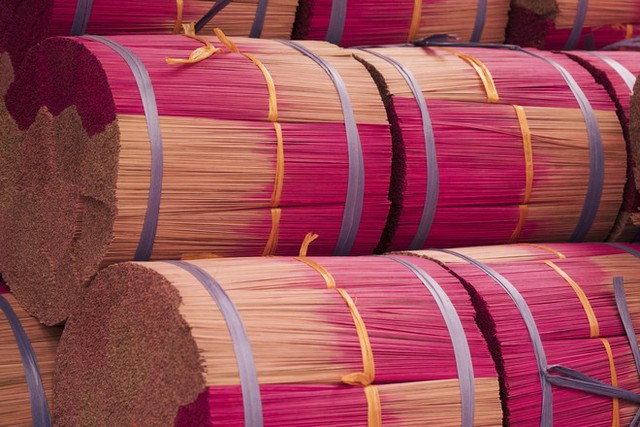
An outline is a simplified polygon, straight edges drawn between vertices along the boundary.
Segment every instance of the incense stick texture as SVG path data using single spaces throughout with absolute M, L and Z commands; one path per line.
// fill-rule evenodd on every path
M 474 29 L 478 13 L 483 14 L 479 10 L 479 3 L 475 1 L 443 0 L 429 0 L 421 1 L 405 0 L 390 2 L 378 2 L 370 0 L 355 0 L 346 3 L 346 16 L 344 20 L 344 28 L 341 44 L 345 46 L 402 43 L 415 40 L 436 34 L 455 34 L 465 41 L 470 40 Z M 301 0 L 293 34 L 294 38 L 305 39 L 324 40 L 329 34 L 333 1 L 329 0 Z M 502 0 L 490 0 L 486 2 L 485 23 L 479 41 L 494 42 L 503 42 L 510 2 Z
M 358 426 L 370 422 L 372 404 L 364 387 L 377 389 L 383 423 L 393 425 L 459 425 L 461 411 L 458 372 L 451 336 L 434 297 L 410 270 L 394 260 L 381 257 L 335 258 L 273 258 L 215 259 L 192 261 L 216 280 L 236 306 L 250 343 L 259 382 L 265 425 L 325 425 Z M 177 425 L 215 425 L 225 419 L 225 425 L 243 425 L 244 413 L 236 357 L 224 317 L 203 285 L 178 265 L 157 262 L 118 264 L 101 271 L 90 287 L 84 305 L 69 319 L 58 357 L 55 418 L 60 425 L 71 423 L 102 425 L 109 416 L 112 423 L 127 424 L 153 421 L 154 425 L 171 425 L 177 415 Z M 405 258 L 428 273 L 447 294 L 460 319 L 471 354 L 476 407 L 475 424 L 485 426 L 501 424 L 502 414 L 495 368 L 485 342 L 475 323 L 475 312 L 467 293 L 457 280 L 433 262 L 415 257 Z M 357 329 L 343 292 L 354 302 L 368 337 L 373 366 L 363 365 L 362 331 Z M 337 288 L 329 288 L 329 275 Z
M 576 0 L 514 0 L 511 7 L 510 16 L 506 39 L 508 43 L 544 49 L 566 49 L 567 43 L 573 30 L 580 2 Z M 602 48 L 616 42 L 638 36 L 640 32 L 640 7 L 635 1 L 629 0 L 615 1 L 598 0 L 587 2 L 585 19 L 581 28 L 577 26 L 577 43 L 570 49 L 586 49 L 590 50 Z
M 546 245 L 516 245 L 513 252 L 508 247 L 462 249 L 458 252 L 482 261 L 503 276 L 517 289 L 532 312 L 549 365 L 559 364 L 579 371 L 610 384 L 615 383 L 624 388 L 637 391 L 640 386 L 633 359 L 616 307 L 612 283 L 613 277 L 624 276 L 629 309 L 637 333 L 639 325 L 638 285 L 640 260 L 618 248 L 602 245 L 574 245 L 550 244 Z M 490 344 L 494 358 L 500 364 L 501 384 L 506 395 L 506 413 L 512 425 L 540 424 L 542 391 L 532 344 L 521 314 L 507 293 L 481 270 L 454 256 L 435 251 L 424 251 L 414 254 L 437 261 L 455 276 L 463 279 L 479 312 L 479 324 Z M 553 424 L 563 425 L 571 423 L 576 414 L 581 414 L 589 425 L 626 424 L 635 414 L 637 407 L 623 402 L 553 386 Z M 584 293 L 584 299 L 578 299 L 579 292 Z M 637 245 L 629 247 L 637 250 Z
M 172 259 L 187 254 L 213 254 L 217 256 L 295 254 L 305 235 L 312 229 L 321 236 L 311 253 L 332 254 L 340 240 L 353 159 L 350 154 L 343 108 L 332 80 L 314 61 L 276 41 L 237 39 L 239 51 L 254 55 L 275 82 L 275 97 L 270 97 L 263 71 L 247 56 L 224 49 L 208 60 L 191 65 L 167 65 L 165 57 L 186 57 L 202 43 L 179 36 L 113 37 L 137 55 L 148 69 L 157 100 L 164 155 L 161 202 L 152 259 Z M 49 39 L 34 49 L 7 98 L 11 115 L 24 132 L 49 132 L 50 137 L 34 139 L 24 146 L 17 161 L 18 184 L 8 220 L 11 233 L 3 261 L 6 277 L 30 311 L 47 323 L 62 322 L 81 295 L 81 287 L 102 265 L 134 258 L 141 236 L 149 196 L 151 156 L 144 111 L 133 75 L 120 56 L 103 44 L 84 38 Z M 346 52 L 323 42 L 310 42 L 307 46 L 331 64 L 345 82 L 359 134 L 364 181 L 361 218 L 351 226 L 354 239 L 350 254 L 372 253 L 384 228 L 389 208 L 388 193 L 391 170 L 391 139 L 386 113 L 376 86 L 366 70 Z M 52 124 L 45 126 L 33 121 L 47 110 L 53 115 Z M 277 104 L 277 121 L 270 115 L 274 100 Z
M 0 418 L 7 427 L 32 425 L 30 393 L 26 379 L 24 365 L 15 335 L 4 313 L 0 312 L 0 376 L 2 380 L 0 384 Z M 33 349 L 37 362 L 45 396 L 50 407 L 52 400 L 53 374 L 55 362 L 55 354 L 62 328 L 47 328 L 26 313 L 4 285 L 0 283 L 0 297 L 4 298 L 16 315 Z
M 377 81 L 382 92 L 390 93 L 392 114 L 389 119 L 398 123 L 399 133 L 393 137 L 402 140 L 404 159 L 395 163 L 396 175 L 405 174 L 404 192 L 401 200 L 395 201 L 398 218 L 390 217 L 383 249 L 416 248 L 415 237 L 423 232 L 427 239 L 417 243 L 418 247 L 518 242 L 567 241 L 571 239 L 581 214 L 590 178 L 592 152 L 584 117 L 568 84 L 554 67 L 542 60 L 521 52 L 496 49 L 466 48 L 379 48 L 368 51 L 355 51 L 357 56 L 379 74 Z M 586 237 L 588 241 L 602 241 L 609 236 L 623 201 L 627 158 L 624 135 L 616 114 L 616 106 L 603 87 L 595 82 L 589 72 L 566 56 L 534 51 L 561 64 L 579 84 L 594 111 L 599 126 L 604 154 L 605 180 L 597 214 Z M 414 76 L 422 91 L 431 124 L 427 127 L 433 135 L 437 162 L 425 151 L 424 120 L 416 99 L 405 79 L 393 66 L 372 53 L 384 55 L 398 62 Z M 423 226 L 424 206 L 436 202 L 437 206 L 431 226 Z M 430 187 L 429 172 L 437 163 L 439 183 Z
M 610 61 L 615 61 L 635 77 L 640 73 L 640 56 L 635 52 L 604 52 L 597 56 L 591 53 L 575 52 L 567 55 L 583 66 L 593 75 L 594 79 L 606 89 L 616 106 L 617 112 L 623 131 L 627 145 L 627 183 L 625 189 L 625 200 L 614 229 L 610 237 L 617 240 L 630 241 L 635 238 L 640 225 L 634 225 L 634 221 L 640 214 L 640 159 L 640 143 L 630 137 L 630 118 L 631 99 L 633 95 L 628 83 L 621 75 L 619 71 L 613 68 Z

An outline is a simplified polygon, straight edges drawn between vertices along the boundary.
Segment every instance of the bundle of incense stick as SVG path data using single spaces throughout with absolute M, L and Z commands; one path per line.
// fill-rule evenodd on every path
M 512 0 L 509 23 L 506 38 L 507 43 L 546 49 L 563 49 L 567 50 L 580 49 L 590 50 L 602 48 L 616 42 L 640 35 L 640 4 L 632 0 L 613 1 L 609 0 Z
M 548 245 L 519 246 L 511 253 L 509 247 L 446 251 L 424 251 L 413 254 L 437 261 L 464 282 L 478 311 L 478 324 L 487 339 L 500 376 L 505 406 L 506 422 L 519 425 L 572 425 L 577 415 L 585 425 L 628 425 L 638 410 L 639 374 L 633 349 L 637 349 L 636 335 L 640 329 L 640 246 L 624 245 Z M 556 382 L 558 376 L 554 372 L 571 372 L 553 365 L 575 370 L 590 377 L 584 381 L 592 384 L 596 381 L 635 393 L 636 404 L 631 403 L 615 394 L 609 397 L 570 388 Z M 623 276 L 626 287 L 614 288 L 615 276 Z M 624 315 L 617 304 L 625 295 L 627 303 L 621 303 L 630 313 L 630 317 Z
M 28 315 L 8 292 L 8 288 L 0 282 L 0 379 L 0 417 L 3 426 L 50 426 L 50 412 L 56 348 L 62 331 L 58 328 L 47 328 Z
M 625 201 L 616 228 L 612 233 L 612 237 L 623 240 L 635 239 L 640 242 L 640 140 L 630 138 L 630 120 L 632 97 L 637 97 L 637 92 L 633 92 L 640 70 L 640 54 L 636 52 L 573 52 L 565 54 L 580 64 L 592 74 L 595 80 L 605 88 L 616 106 L 618 115 L 624 134 L 627 145 L 628 161 L 627 184 L 625 190 Z
M 563 55 L 537 51 L 520 51 L 449 46 L 428 48 L 410 47 L 364 49 L 353 52 L 372 73 L 386 102 L 398 155 L 394 160 L 394 172 L 400 191 L 396 191 L 386 230 L 379 250 L 516 242 L 565 241 L 602 241 L 609 236 L 622 205 L 627 171 L 627 155 L 624 136 L 616 114 L 616 107 L 604 88 L 581 66 Z
M 212 256 L 295 254 L 306 233 L 313 228 L 321 235 L 312 251 L 321 254 L 371 254 L 378 243 L 389 212 L 388 191 L 391 169 L 391 139 L 386 113 L 375 84 L 364 67 L 339 48 L 324 42 L 299 43 L 246 39 L 231 40 L 219 33 L 221 39 L 177 36 L 142 36 L 61 38 L 47 39 L 32 50 L 6 97 L 9 112 L 22 131 L 36 135 L 17 144 L 7 141 L 15 153 L 16 186 L 7 215 L 7 243 L 1 252 L 4 277 L 30 312 L 49 325 L 63 321 L 81 297 L 81 289 L 102 265 L 124 260 L 172 259 L 201 254 Z
M 59 425 L 160 425 L 342 426 L 383 425 L 404 426 L 496 426 L 503 420 L 495 367 L 486 344 L 474 321 L 475 312 L 468 295 L 457 279 L 437 264 L 414 256 L 309 258 L 304 252 L 297 258 L 248 258 L 118 264 L 101 271 L 90 286 L 84 303 L 68 320 L 57 357 L 54 418 Z
M 374 0 L 352 0 L 348 1 L 328 0 L 301 0 L 293 31 L 293 38 L 305 39 L 324 40 L 345 46 L 352 46 L 370 44 L 381 44 L 402 43 L 440 34 L 454 34 L 465 41 L 503 42 L 508 18 L 509 0 L 468 1 L 454 0 L 399 0 L 391 2 L 378 2 Z

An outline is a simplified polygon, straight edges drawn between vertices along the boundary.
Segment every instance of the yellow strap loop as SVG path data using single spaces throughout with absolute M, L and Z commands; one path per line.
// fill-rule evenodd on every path
M 599 326 L 597 318 L 588 298 L 580 286 L 564 271 L 557 265 L 550 261 L 545 261 L 545 263 L 557 273 L 572 287 L 579 299 L 588 318 L 590 326 L 590 334 L 591 338 L 598 338 L 600 334 Z
M 411 23 L 407 39 L 407 43 L 416 40 L 420 29 L 422 14 L 422 4 L 423 4 L 422 0 L 414 0 L 414 6 L 413 10 Z
M 440 48 L 453 54 L 467 63 L 472 66 L 481 80 L 485 89 L 487 96 L 487 102 L 492 103 L 499 103 L 500 98 L 491 73 L 484 63 L 478 59 L 470 55 L 462 53 L 450 48 Z
M 368 410 L 368 427 L 382 427 L 382 413 L 381 402 L 379 392 L 377 388 L 373 385 L 366 386 L 364 389 L 367 400 Z
M 369 336 L 364 322 L 355 303 L 347 291 L 336 286 L 335 280 L 329 271 L 318 263 L 306 256 L 310 244 L 319 236 L 310 232 L 305 238 L 301 247 L 300 256 L 295 259 L 309 266 L 321 275 L 325 281 L 328 289 L 335 289 L 341 296 L 349 308 L 357 333 L 361 349 L 363 368 L 363 372 L 355 373 L 342 377 L 342 382 L 349 385 L 356 385 L 369 386 L 374 382 L 375 376 L 375 364 Z
M 522 136 L 525 160 L 525 169 L 526 179 L 524 199 L 520 209 L 519 221 L 510 239 L 510 243 L 514 243 L 518 241 L 523 228 L 525 226 L 528 215 L 529 205 L 533 191 L 534 171 L 532 139 L 531 133 L 525 109 L 522 106 L 516 105 L 512 105 L 515 111 L 518 119 Z
M 183 16 L 184 4 L 184 0 L 176 0 L 177 13 L 176 17 L 176 21 L 173 29 L 173 33 L 175 34 L 179 34 L 181 29 L 183 25 Z
M 618 382 L 616 368 L 612 350 L 611 346 L 608 340 L 604 338 L 600 339 L 604 346 L 606 350 L 608 357 L 610 367 L 611 385 L 617 388 Z M 620 416 L 620 410 L 619 399 L 613 397 L 612 402 L 613 409 L 612 412 L 612 427 L 621 427 Z
M 629 39 L 633 38 L 634 34 L 634 25 L 632 24 L 627 24 L 626 27 L 626 32 L 625 39 Z
M 568 257 L 561 252 L 550 247 L 544 245 L 529 243 L 525 243 L 521 245 L 524 245 L 534 247 L 550 252 L 557 256 L 560 259 L 565 259 Z
M 200 62 L 210 57 L 221 50 L 212 45 L 207 39 L 200 37 L 195 34 L 194 23 L 190 23 L 188 24 L 183 24 L 184 36 L 200 42 L 204 44 L 204 46 L 194 50 L 187 59 L 173 58 L 168 57 L 164 60 L 169 64 L 173 65 L 178 64 L 192 64 Z

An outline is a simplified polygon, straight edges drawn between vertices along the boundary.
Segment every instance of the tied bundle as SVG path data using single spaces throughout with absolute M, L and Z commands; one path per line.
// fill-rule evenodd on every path
M 629 117 L 637 115 L 638 91 L 633 91 L 637 81 L 637 77 L 640 73 L 640 54 L 633 52 L 615 52 L 578 52 L 566 53 L 566 55 L 580 64 L 592 74 L 593 78 L 605 88 L 616 106 L 617 113 L 623 130 L 628 152 L 628 166 L 624 205 L 612 235 L 615 239 L 640 241 L 640 141 L 637 135 L 638 126 L 634 121 L 639 119 L 634 117 L 633 127 Z M 630 134 L 630 128 L 634 129 L 634 138 Z
M 12 169 L 17 176 L 6 218 L 7 242 L 2 254 L 2 270 L 8 283 L 30 312 L 49 325 L 61 322 L 81 299 L 84 284 L 103 266 L 121 260 L 177 259 L 184 256 L 293 255 L 310 228 L 322 234 L 312 251 L 340 255 L 371 253 L 380 239 L 390 207 L 387 198 L 391 169 L 391 139 L 384 106 L 369 73 L 345 51 L 324 42 L 297 43 L 248 39 L 229 40 L 219 31 L 219 37 L 141 36 L 61 38 L 48 39 L 32 49 L 6 98 L 9 113 L 24 135 L 6 143 L 16 159 Z
M 424 251 L 413 254 L 437 261 L 466 284 L 478 313 L 479 326 L 487 340 L 500 375 L 506 421 L 514 425 L 573 425 L 578 417 L 583 425 L 629 425 L 640 407 L 640 384 L 638 380 L 640 360 L 636 335 L 640 327 L 640 294 L 638 285 L 640 278 L 640 247 L 620 244 L 604 245 L 548 245 L 519 246 L 513 254 L 506 248 L 485 248 L 485 253 L 478 249 L 464 250 Z
M 306 256 L 304 249 L 298 258 L 250 258 L 120 264 L 106 268 L 93 280 L 83 304 L 68 320 L 58 355 L 55 394 L 55 421 L 61 425 L 162 425 L 339 426 L 493 426 L 501 424 L 502 416 L 496 371 L 484 340 L 476 326 L 470 298 L 457 279 L 435 263 L 415 257 L 316 258 Z
M 640 4 L 632 0 L 613 1 L 609 0 L 512 0 L 509 23 L 506 38 L 507 43 L 543 49 L 557 49 L 572 50 L 576 49 L 593 50 L 636 37 L 640 34 Z
M 394 174 L 396 187 L 391 190 L 393 206 L 379 250 L 524 242 L 557 241 L 603 241 L 609 237 L 622 204 L 627 171 L 627 149 L 614 104 L 604 88 L 581 66 L 563 55 L 538 51 L 465 47 L 445 42 L 444 46 L 371 48 L 352 51 L 371 72 L 387 105 L 395 145 Z
M 0 379 L 0 417 L 3 425 L 8 427 L 29 425 L 46 427 L 51 425 L 50 409 L 52 398 L 52 387 L 56 350 L 61 332 L 60 328 L 47 328 L 26 313 L 4 285 L 0 283 Z
M 508 20 L 509 0 L 398 0 L 390 2 L 382 2 L 374 0 L 300 0 L 298 11 L 292 37 L 300 39 L 324 40 L 345 46 L 355 46 L 373 44 L 385 44 L 409 42 L 433 35 L 444 34 L 454 34 L 464 41 L 481 42 L 503 42 L 505 29 Z

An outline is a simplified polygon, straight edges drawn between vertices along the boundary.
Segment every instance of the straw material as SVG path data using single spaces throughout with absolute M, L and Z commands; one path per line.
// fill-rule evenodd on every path
M 483 262 L 503 276 L 519 291 L 532 313 L 541 338 L 548 365 L 558 364 L 574 369 L 600 380 L 637 393 L 640 387 L 634 361 L 616 307 L 612 283 L 613 277 L 623 276 L 625 280 L 626 297 L 636 333 L 640 330 L 640 294 L 638 285 L 640 278 L 640 259 L 617 248 L 604 245 L 548 245 L 515 246 L 512 253 L 511 247 L 461 249 L 459 252 Z M 507 408 L 508 420 L 512 425 L 539 425 L 541 414 L 541 387 L 532 345 L 522 317 L 509 295 L 481 270 L 454 256 L 435 251 L 423 251 L 414 255 L 437 260 L 456 277 L 463 278 L 478 311 L 479 325 L 488 341 L 499 371 Z M 553 425 L 571 425 L 577 415 L 588 425 L 628 425 L 638 408 L 621 400 L 600 397 L 553 386 Z M 630 247 L 638 251 L 638 245 Z
M 29 391 L 25 375 L 25 370 L 18 345 L 13 331 L 4 314 L 0 311 L 0 379 L 0 418 L 4 427 L 32 425 L 31 407 Z M 34 351 L 40 372 L 40 378 L 46 398 L 50 406 L 52 399 L 53 375 L 56 349 L 62 329 L 58 328 L 47 328 L 28 315 L 16 301 L 14 297 L 8 293 L 6 288 L 0 283 L 0 296 L 7 301 L 16 315 Z
M 464 41 L 471 40 L 478 14 L 482 14 L 477 1 L 446 0 L 404 0 L 385 2 L 378 2 L 371 0 L 354 0 L 346 3 L 346 14 L 343 33 L 340 43 L 344 46 L 358 46 L 372 44 L 391 44 L 417 40 L 429 36 L 439 34 L 455 34 Z M 301 0 L 293 33 L 294 38 L 302 39 L 325 40 L 329 36 L 332 8 L 335 2 L 330 0 Z M 508 20 L 509 0 L 488 0 L 486 4 L 485 21 L 479 41 L 503 43 L 505 28 Z
M 590 177 L 591 152 L 584 117 L 572 92 L 560 73 L 548 63 L 522 52 L 498 49 L 464 48 L 408 48 L 404 47 L 354 51 L 355 55 L 378 73 L 374 75 L 383 95 L 388 94 L 387 106 L 393 110 L 389 120 L 400 129 L 394 136 L 396 146 L 403 146 L 404 159 L 394 160 L 394 176 L 405 178 L 403 197 L 395 200 L 381 249 L 394 249 L 516 242 L 565 241 L 572 239 L 582 211 Z M 607 93 L 583 67 L 562 55 L 534 51 L 561 64 L 576 80 L 594 110 L 600 130 L 604 152 L 605 176 L 602 196 L 595 219 L 586 236 L 586 241 L 602 241 L 609 236 L 623 201 L 627 156 L 624 137 L 616 113 L 616 107 Z M 406 80 L 395 67 L 373 54 L 381 54 L 398 62 L 412 74 L 422 90 L 431 122 L 437 158 L 438 194 L 429 194 L 430 155 L 425 152 L 425 136 L 420 108 Z M 437 208 L 430 227 L 420 228 L 425 205 L 437 199 Z M 415 240 L 418 233 L 424 233 L 422 242 Z
M 616 106 L 618 117 L 622 126 L 625 139 L 627 144 L 628 158 L 627 184 L 625 190 L 625 199 L 615 227 L 610 237 L 616 240 L 629 241 L 633 240 L 640 230 L 640 225 L 633 225 L 634 218 L 640 216 L 640 143 L 631 139 L 629 131 L 630 123 L 629 119 L 630 113 L 632 93 L 629 87 L 629 83 L 625 81 L 618 71 L 611 66 L 607 61 L 615 61 L 635 76 L 640 75 L 640 55 L 636 52 L 603 52 L 597 55 L 584 52 L 575 52 L 567 55 L 580 64 L 592 74 L 595 80 L 605 88 Z
M 313 229 L 321 236 L 311 252 L 331 255 L 339 242 L 352 165 L 341 101 L 330 77 L 315 62 L 279 42 L 237 38 L 237 54 L 213 37 L 208 38 L 219 51 L 209 59 L 195 64 L 168 65 L 164 58 L 188 58 L 203 42 L 180 36 L 113 37 L 140 58 L 148 70 L 158 106 L 164 156 L 161 203 L 152 259 L 168 259 L 201 254 L 212 256 L 295 254 L 306 233 Z M 138 89 L 130 70 L 114 50 L 91 39 L 49 39 L 33 49 L 6 99 L 9 110 L 22 131 L 50 135 L 26 141 L 15 163 L 19 182 L 8 220 L 10 233 L 2 259 L 4 275 L 28 310 L 49 325 L 63 321 L 81 297 L 81 288 L 103 264 L 134 259 L 141 236 L 149 195 L 151 158 L 148 131 Z M 391 139 L 386 113 L 376 86 L 366 70 L 346 52 L 320 41 L 305 44 L 337 69 L 347 87 L 359 133 L 365 175 L 361 219 L 350 228 L 355 237 L 350 254 L 372 253 L 380 238 L 390 208 L 387 198 L 391 169 Z M 46 108 L 54 116 L 50 124 L 44 123 Z M 19 144 L 9 141 L 9 150 L 18 150 Z
M 427 425 L 460 426 L 461 407 L 456 358 L 450 333 L 435 299 L 411 270 L 392 259 L 380 257 L 342 258 L 302 258 L 253 258 L 200 260 L 191 262 L 213 276 L 236 306 L 249 341 L 260 386 L 262 410 L 266 426 L 332 425 L 347 426 L 376 425 Z M 157 262 L 118 264 L 101 271 L 91 285 L 83 306 L 69 319 L 57 358 L 55 418 L 58 425 L 172 425 L 178 415 L 177 425 L 242 425 L 244 417 L 238 363 L 236 356 L 223 314 L 201 283 L 177 264 Z M 470 351 L 475 385 L 475 426 L 493 426 L 501 424 L 502 414 L 494 364 L 474 319 L 475 311 L 459 281 L 435 263 L 414 257 L 400 257 L 425 270 L 447 294 L 460 319 Z
M 576 0 L 513 0 L 510 15 L 510 19 L 506 39 L 507 43 L 544 49 L 567 49 L 567 43 L 573 30 L 580 1 Z M 583 3 L 588 5 L 585 19 L 576 44 L 572 49 L 598 49 L 619 41 L 640 36 L 640 7 L 635 0 L 591 0 Z

